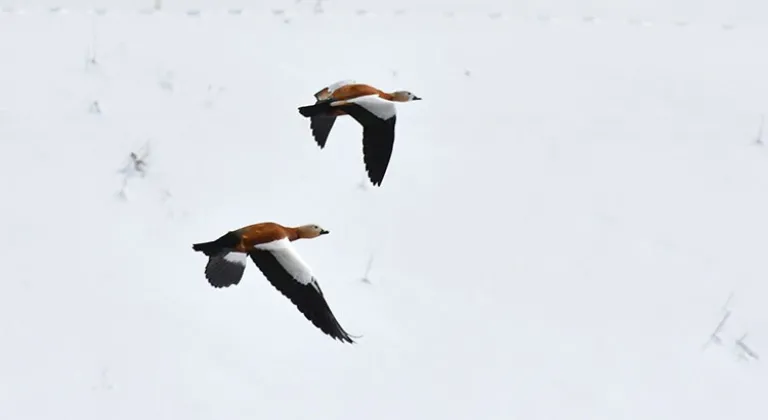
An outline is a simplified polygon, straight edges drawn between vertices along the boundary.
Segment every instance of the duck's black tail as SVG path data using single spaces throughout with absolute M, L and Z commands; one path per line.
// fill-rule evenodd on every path
M 239 236 L 233 232 L 229 232 L 213 241 L 193 244 L 192 248 L 194 251 L 201 252 L 207 256 L 214 256 L 225 250 L 234 248 L 239 244 L 240 240 Z
M 301 115 L 305 117 L 311 117 L 321 115 L 326 113 L 332 109 L 331 104 L 334 101 L 330 100 L 323 101 L 319 101 L 312 105 L 303 106 L 298 108 Z

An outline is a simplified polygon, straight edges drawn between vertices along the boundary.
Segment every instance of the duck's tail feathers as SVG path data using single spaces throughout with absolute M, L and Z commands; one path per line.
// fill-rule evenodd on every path
M 326 113 L 331 110 L 331 101 L 320 101 L 312 105 L 303 106 L 298 108 L 300 114 L 303 116 L 308 118 Z
M 210 257 L 218 254 L 225 250 L 229 250 L 235 247 L 239 244 L 239 237 L 233 232 L 229 232 L 213 241 L 192 244 L 193 251 L 201 252 Z

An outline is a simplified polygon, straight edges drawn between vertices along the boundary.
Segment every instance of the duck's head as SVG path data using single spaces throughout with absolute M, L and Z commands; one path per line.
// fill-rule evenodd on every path
M 414 101 L 422 100 L 422 98 L 417 96 L 411 92 L 410 91 L 400 90 L 402 91 L 397 91 L 393 93 L 393 98 L 394 96 L 395 101 L 403 102 Z
M 308 224 L 297 227 L 297 232 L 299 237 L 308 239 L 309 238 L 314 238 L 323 235 L 329 234 L 330 232 L 316 224 Z

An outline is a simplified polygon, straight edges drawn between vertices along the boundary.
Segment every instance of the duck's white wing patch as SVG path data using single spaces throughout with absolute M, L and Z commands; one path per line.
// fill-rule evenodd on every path
M 321 101 L 330 98 L 334 91 L 344 86 L 351 84 L 355 84 L 357 82 L 353 80 L 342 80 L 329 85 L 320 90 L 314 94 L 316 100 Z
M 368 95 L 355 98 L 345 101 L 345 103 L 354 103 L 364 108 L 378 118 L 386 121 L 396 115 L 396 108 L 393 102 L 383 99 L 377 95 L 373 95 Z
M 262 250 L 269 251 L 286 271 L 298 282 L 304 285 L 315 283 L 313 274 L 311 269 L 305 261 L 301 257 L 287 238 L 278 240 L 262 244 L 255 245 L 254 248 Z
M 246 266 L 247 257 L 248 257 L 246 253 L 238 252 L 229 252 L 223 255 L 223 259 L 230 263 L 237 264 L 242 266 Z
M 331 94 L 336 90 L 344 86 L 357 83 L 353 80 L 342 80 L 331 84 L 327 87 L 327 88 L 329 92 Z

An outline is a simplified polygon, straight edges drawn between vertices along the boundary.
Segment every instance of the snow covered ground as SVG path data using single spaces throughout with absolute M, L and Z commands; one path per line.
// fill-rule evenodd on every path
M 755 24 L 729 26 L 715 19 L 645 24 L 624 19 L 598 21 L 484 14 L 409 14 L 367 15 L 299 12 L 230 14 L 223 11 L 191 17 L 181 13 L 0 13 L 0 178 L 3 279 L 0 292 L 0 419 L 462 419 L 705 420 L 765 418 L 768 379 L 760 360 L 739 357 L 734 340 L 748 332 L 745 343 L 758 354 L 768 354 L 768 263 L 768 144 L 768 127 L 760 134 L 761 119 L 768 113 L 768 27 Z M 354 347 L 319 334 L 250 264 L 241 285 L 220 291 L 210 287 L 203 276 L 205 257 L 191 250 L 191 243 L 213 239 L 228 229 L 268 219 L 290 225 L 317 222 L 333 233 L 295 246 L 312 266 L 338 319 L 350 333 L 364 335 Z M 325 150 L 318 150 L 296 109 L 327 83 L 350 77 L 388 89 L 409 89 L 425 101 L 401 105 L 394 156 L 382 188 L 365 187 L 358 125 L 340 120 Z M 721 345 L 703 347 L 723 315 L 723 304 L 732 293 Z M 146 176 L 124 174 L 131 153 L 146 154 Z

